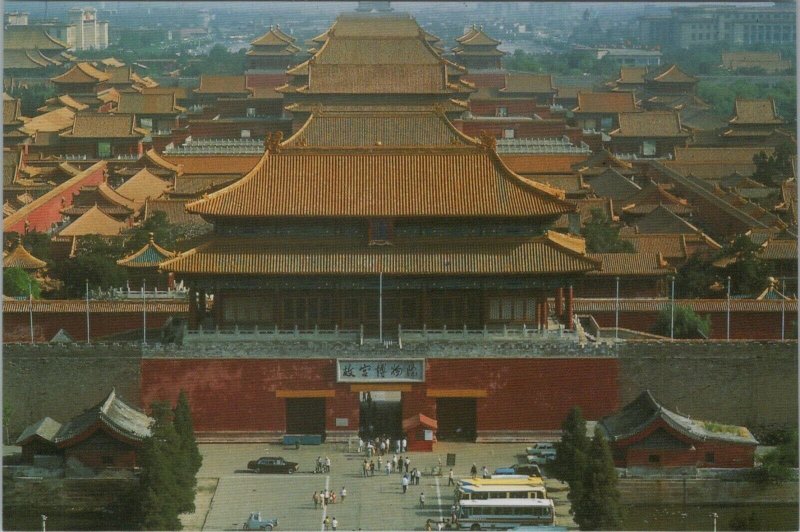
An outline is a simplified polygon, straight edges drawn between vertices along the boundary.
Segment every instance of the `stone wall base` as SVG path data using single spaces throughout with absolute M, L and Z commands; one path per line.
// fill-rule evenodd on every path
M 532 431 L 505 431 L 501 430 L 493 431 L 479 431 L 477 433 L 476 443 L 532 443 L 544 441 L 559 441 L 561 437 L 561 431 L 550 431 L 546 430 Z

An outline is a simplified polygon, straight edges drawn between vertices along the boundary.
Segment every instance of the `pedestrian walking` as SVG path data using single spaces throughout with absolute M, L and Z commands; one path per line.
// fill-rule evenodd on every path
M 476 478 L 477 476 L 477 467 L 475 463 L 473 463 L 471 469 L 471 474 L 472 478 Z
M 364 459 L 362 466 L 362 471 L 363 477 L 367 477 L 368 466 L 368 462 L 367 459 Z
M 325 465 L 326 473 L 330 473 L 331 469 L 331 460 L 327 455 L 325 458 Z
M 331 527 L 333 531 L 336 531 L 338 526 L 338 522 L 336 518 L 337 517 L 333 517 L 331 521 Z
M 341 503 L 344 503 L 345 499 L 347 495 L 347 491 L 345 487 L 343 485 L 340 492 L 340 495 Z
M 370 476 L 374 476 L 375 472 L 375 464 L 374 460 L 371 460 L 370 463 Z
M 410 460 L 407 455 L 404 462 L 406 474 L 407 472 L 408 474 L 409 470 Z
M 382 440 L 381 439 L 380 446 L 380 455 L 382 455 L 385 453 L 386 449 L 385 442 Z
M 314 504 L 314 508 L 317 509 L 318 507 L 318 494 L 315 490 L 312 496 L 312 501 Z
M 409 479 L 407 475 L 403 475 L 401 482 L 402 487 L 402 491 L 404 494 L 408 491 L 407 490 L 409 483 Z
M 424 492 L 421 492 L 419 498 L 420 508 L 424 508 L 425 502 L 425 497 Z
M 323 505 L 326 506 L 328 505 L 329 501 L 329 493 L 327 489 L 326 488 L 323 492 Z
M 402 450 L 402 452 L 407 452 L 407 440 L 405 436 L 402 440 L 402 446 L 401 444 Z
M 331 523 L 331 518 L 328 516 L 326 516 L 323 520 L 323 526 L 324 530 L 329 530 Z
M 363 451 L 364 447 L 364 442 L 362 438 L 359 438 L 358 447 L 358 452 L 360 455 Z
M 448 486 L 453 485 L 454 485 L 454 473 L 452 468 L 450 468 L 448 476 Z
M 396 453 L 398 454 L 402 452 L 402 448 L 401 447 L 402 443 L 401 439 L 397 439 L 395 442 L 396 448 Z
M 391 461 L 392 465 L 392 469 L 396 471 L 397 469 L 398 458 L 396 454 L 394 454 Z
M 390 475 L 391 471 L 391 462 L 387 460 L 386 464 L 385 465 L 385 473 L 388 477 Z
M 451 522 L 455 523 L 454 522 L 456 521 L 457 513 L 457 509 L 455 504 L 454 504 L 452 505 L 451 506 Z
M 416 469 L 416 484 L 419 485 L 420 485 L 421 478 L 422 474 L 421 469 Z
M 482 477 L 483 479 L 487 479 L 490 478 L 490 475 L 488 470 L 486 466 L 483 466 L 482 469 Z

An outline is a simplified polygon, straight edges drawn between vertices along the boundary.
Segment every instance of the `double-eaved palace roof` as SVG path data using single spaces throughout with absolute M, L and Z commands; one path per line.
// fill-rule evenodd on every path
M 467 82 L 455 81 L 450 77 L 464 73 L 464 68 L 440 56 L 427 40 L 426 35 L 413 18 L 407 16 L 367 17 L 356 15 L 341 15 L 327 32 L 324 43 L 312 58 L 288 71 L 290 82 L 277 90 L 285 93 L 318 94 L 467 94 L 473 90 Z
M 187 205 L 189 212 L 211 217 L 263 218 L 272 217 L 520 217 L 532 218 L 555 216 L 574 211 L 574 207 L 538 185 L 511 172 L 496 155 L 480 146 L 460 146 L 403 148 L 384 146 L 367 150 L 342 148 L 322 149 L 289 148 L 276 152 L 267 151 L 257 166 L 242 179 L 223 189 Z
M 395 241 L 391 246 L 375 246 L 368 243 L 342 239 L 314 239 L 259 237 L 234 237 L 218 236 L 195 248 L 161 264 L 161 269 L 185 274 L 230 275 L 346 275 L 362 274 L 431 275 L 505 275 L 567 273 L 582 273 L 598 269 L 601 263 L 563 244 L 563 236 L 549 233 L 540 237 L 514 238 L 488 238 L 412 239 Z

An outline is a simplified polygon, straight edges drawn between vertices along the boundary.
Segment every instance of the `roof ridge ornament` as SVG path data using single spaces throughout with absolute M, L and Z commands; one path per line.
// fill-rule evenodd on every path
M 266 139 L 267 151 L 274 153 L 279 152 L 281 147 L 281 143 L 283 139 L 283 134 L 280 130 L 269 134 Z
M 479 139 L 481 144 L 485 149 L 490 150 L 496 150 L 496 138 L 485 130 L 480 131 Z

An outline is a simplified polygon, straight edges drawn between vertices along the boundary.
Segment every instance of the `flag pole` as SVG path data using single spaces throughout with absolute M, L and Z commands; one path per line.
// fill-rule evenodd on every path
M 141 288 L 142 292 L 143 312 L 143 346 L 147 345 L 146 334 L 147 325 L 146 316 L 146 282 L 143 278 Z
M 379 274 L 379 338 L 382 343 L 383 339 L 383 302 L 382 298 L 383 288 L 383 275 L 381 271 Z

